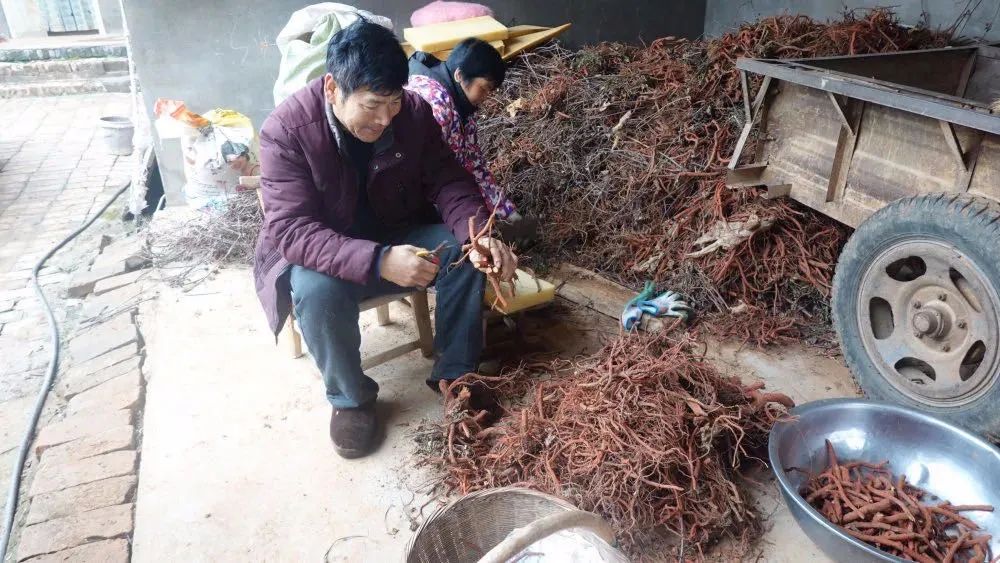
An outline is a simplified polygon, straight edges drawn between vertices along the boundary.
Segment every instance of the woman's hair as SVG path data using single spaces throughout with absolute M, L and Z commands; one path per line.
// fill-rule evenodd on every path
M 476 38 L 470 38 L 464 40 L 454 47 L 448 59 L 449 67 L 460 70 L 464 81 L 468 82 L 476 78 L 483 78 L 492 82 L 495 88 L 499 88 L 505 77 L 506 67 L 499 52 L 488 43 Z

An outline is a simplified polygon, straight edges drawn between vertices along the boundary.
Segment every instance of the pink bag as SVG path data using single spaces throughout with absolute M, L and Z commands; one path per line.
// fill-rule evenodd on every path
M 474 3 L 437 0 L 415 11 L 410 18 L 412 26 L 417 27 L 432 24 L 466 19 L 483 16 L 494 16 L 493 12 L 489 7 Z

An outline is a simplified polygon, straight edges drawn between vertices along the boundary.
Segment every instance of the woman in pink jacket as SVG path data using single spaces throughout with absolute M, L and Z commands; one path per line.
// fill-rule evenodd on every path
M 453 152 L 461 165 L 474 177 L 488 209 L 495 209 L 498 217 L 503 220 L 500 225 L 505 238 L 526 240 L 534 237 L 535 221 L 525 220 L 494 179 L 478 142 L 478 129 L 474 114 L 480 105 L 501 86 L 505 76 L 506 67 L 499 53 L 490 44 L 475 38 L 468 38 L 454 48 L 446 61 L 440 61 L 430 53 L 416 52 L 409 60 L 409 80 L 405 88 L 420 95 L 432 108 L 434 117 L 441 127 L 443 139 Z

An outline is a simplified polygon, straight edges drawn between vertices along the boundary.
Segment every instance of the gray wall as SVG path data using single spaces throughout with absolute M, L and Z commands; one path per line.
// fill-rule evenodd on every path
M 265 2 L 246 0 L 176 0 L 169 2 L 150 0 L 126 0 L 126 11 L 139 78 L 149 104 L 159 97 L 185 99 L 192 108 L 207 110 L 217 106 L 230 107 L 248 114 L 258 126 L 272 108 L 271 89 L 277 74 L 279 54 L 273 40 L 292 12 L 311 3 L 307 1 L 277 0 Z M 649 40 L 665 35 L 698 36 L 702 32 L 705 0 L 597 0 L 586 2 L 567 0 L 510 0 L 492 3 L 499 19 L 509 24 L 555 25 L 571 22 L 575 25 L 562 39 L 577 44 L 608 40 L 632 41 Z M 353 2 L 348 3 L 392 18 L 399 34 L 409 24 L 409 14 L 430 0 L 368 0 Z
M 4 11 L 2 4 L 0 4 L 0 37 L 9 39 L 11 36 L 9 27 L 5 16 Z
M 121 10 L 118 0 L 93 0 L 98 5 L 101 17 L 101 25 L 103 32 L 108 35 L 120 35 L 124 32 Z
M 1000 0 L 885 0 L 881 1 L 855 0 L 707 0 L 704 33 L 709 36 L 716 36 L 739 26 L 742 22 L 755 20 L 760 17 L 786 13 L 801 13 L 820 20 L 839 19 L 845 9 L 864 8 L 878 6 L 892 6 L 902 21 L 908 24 L 916 24 L 922 20 L 932 28 L 947 28 L 959 21 L 958 31 L 960 35 L 975 39 L 1000 40 L 1000 30 L 996 25 L 1000 18 Z
M 293 11 L 315 2 L 287 0 L 260 1 L 246 0 L 125 0 L 125 10 L 139 79 L 149 114 L 157 97 L 183 100 L 195 111 L 207 111 L 216 107 L 228 107 L 247 114 L 258 128 L 273 107 L 271 90 L 277 74 L 280 55 L 274 44 L 275 37 Z M 577 45 L 607 40 L 637 42 L 668 35 L 695 37 L 702 33 L 706 0 L 593 0 L 586 2 L 567 0 L 487 0 L 500 20 L 509 25 L 519 24 L 556 25 L 571 22 L 574 27 L 561 38 L 566 44 Z M 350 4 L 393 19 L 398 35 L 409 25 L 409 14 L 431 0 L 342 0 Z M 157 152 L 169 200 L 182 183 L 180 165 L 157 141 Z
M 0 0 L 0 7 L 2 7 L 11 38 L 32 37 L 43 37 L 47 35 L 48 29 L 48 23 L 37 0 Z

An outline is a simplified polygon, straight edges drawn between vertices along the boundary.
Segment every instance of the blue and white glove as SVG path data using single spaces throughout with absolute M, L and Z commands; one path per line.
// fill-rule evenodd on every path
M 641 320 L 644 311 L 635 304 L 629 303 L 625 308 L 622 314 L 621 319 L 622 325 L 625 330 L 630 332 L 636 328 L 637 328 Z
M 639 306 L 640 303 L 651 298 L 655 295 L 655 286 L 652 281 L 647 281 L 643 290 L 629 301 L 625 306 L 621 316 L 621 322 L 624 329 L 630 332 L 638 327 L 640 321 L 643 314 L 642 310 Z
M 672 291 L 667 291 L 652 299 L 644 300 L 637 302 L 638 307 L 643 312 L 655 317 L 672 317 L 681 319 L 687 321 L 693 312 L 692 307 L 684 300 L 684 296 L 679 293 Z

